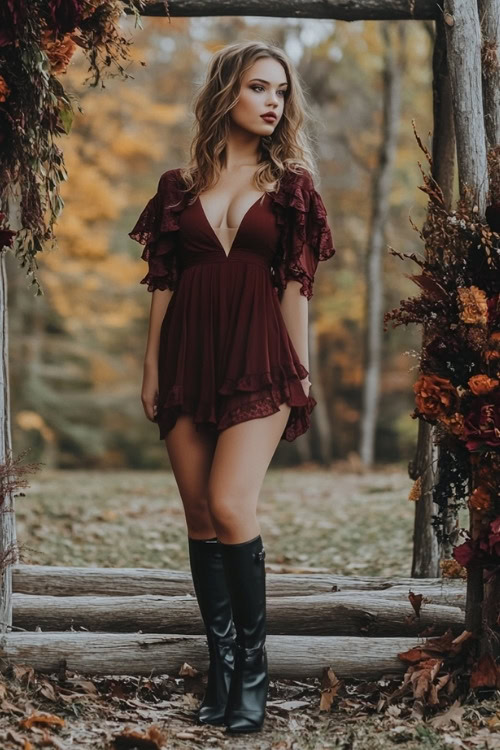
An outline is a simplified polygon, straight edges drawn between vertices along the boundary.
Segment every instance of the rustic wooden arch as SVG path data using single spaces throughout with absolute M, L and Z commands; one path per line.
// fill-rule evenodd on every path
M 412 578 L 390 579 L 329 576 L 269 576 L 269 662 L 271 677 L 298 677 L 319 675 L 326 663 L 334 663 L 338 676 L 374 678 L 384 674 L 405 671 L 396 654 L 415 645 L 416 634 L 430 623 L 458 634 L 465 628 L 483 637 L 484 602 L 498 601 L 498 575 L 484 592 L 480 566 L 469 571 L 466 596 L 460 582 L 439 579 L 439 551 L 432 529 L 433 449 L 429 425 L 421 421 L 416 458 L 410 465 L 410 476 L 424 478 L 421 499 L 417 502 Z M 42 671 L 55 671 L 63 665 L 82 672 L 125 674 L 176 673 L 185 660 L 203 670 L 208 664 L 202 627 L 189 574 L 150 570 L 67 568 L 8 564 L 3 570 L 0 609 L 0 654 L 2 665 L 25 662 Z M 500 0 L 413 0 L 213 0 L 176 0 L 167 4 L 158 0 L 148 0 L 141 12 L 143 16 L 257 16 L 354 20 L 423 20 L 435 22 L 435 43 L 433 59 L 433 109 L 432 176 L 440 184 L 449 206 L 452 200 L 455 142 L 461 199 L 475 203 L 479 219 L 484 217 L 488 190 L 487 149 L 500 145 L 500 65 L 482 74 L 482 56 L 486 49 L 498 59 L 500 50 Z M 1 557 L 16 541 L 13 498 L 9 492 L 4 492 L 4 512 L 0 515 Z M 430 602 L 413 631 L 408 621 L 407 589 L 418 582 L 418 588 Z M 0 456 L 4 462 L 11 449 L 8 401 L 2 412 Z M 140 635 L 128 632 L 73 633 L 58 632 L 72 624 L 126 631 L 141 629 Z M 3 383 L 7 382 L 7 331 L 5 317 L 2 322 Z M 13 595 L 19 632 L 11 632 Z M 0 291 L 5 301 L 5 270 L 2 258 Z M 37 625 L 52 632 L 25 632 Z M 471 511 L 471 531 L 474 535 L 475 517 Z

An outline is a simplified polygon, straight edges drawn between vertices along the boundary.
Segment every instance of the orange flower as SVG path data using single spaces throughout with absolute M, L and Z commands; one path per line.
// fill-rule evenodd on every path
M 422 487 L 422 481 L 421 477 L 418 477 L 413 484 L 408 497 L 408 501 L 417 501 L 420 499 Z
M 491 506 L 491 496 L 489 490 L 489 488 L 483 485 L 479 485 L 472 493 L 469 498 L 468 503 L 469 509 L 472 509 L 480 511 L 484 511 L 488 510 Z
M 458 400 L 458 394 L 456 389 L 448 379 L 433 375 L 424 375 L 420 376 L 413 387 L 416 397 L 416 403 L 418 411 L 424 416 L 430 419 L 435 419 L 454 411 Z
M 72 38 L 70 33 L 65 34 L 62 38 L 58 38 L 52 31 L 44 30 L 42 37 L 42 47 L 45 51 L 49 60 L 51 67 L 51 72 L 54 74 L 64 73 L 76 49 L 76 45 Z
M 7 99 L 11 92 L 5 80 L 1 75 L 0 78 L 0 102 L 4 102 Z
M 439 421 L 446 426 L 449 431 L 454 435 L 459 437 L 464 434 L 464 418 L 462 414 L 456 412 L 450 416 L 443 416 L 439 417 Z
M 488 361 L 500 359 L 500 332 L 498 331 L 492 333 L 489 338 L 489 349 L 485 353 L 485 357 L 486 361 Z
M 466 578 L 466 572 L 465 568 L 461 565 L 454 559 L 445 559 L 440 562 L 441 569 L 443 578 Z
M 488 318 L 488 309 L 487 298 L 485 292 L 476 286 L 458 288 L 458 299 L 460 311 L 460 317 L 463 322 L 470 324 L 475 324 L 486 325 Z
M 472 392 L 476 395 L 484 395 L 488 393 L 498 386 L 500 381 L 483 374 L 478 374 L 468 379 L 468 384 Z

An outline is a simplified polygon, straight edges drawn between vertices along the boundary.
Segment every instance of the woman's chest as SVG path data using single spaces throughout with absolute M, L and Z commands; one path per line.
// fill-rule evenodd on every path
M 273 202 L 269 195 L 265 194 L 257 199 L 248 209 L 237 227 L 233 227 L 231 231 L 215 228 L 209 222 L 199 198 L 193 203 L 185 207 L 179 218 L 179 242 L 181 253 L 204 253 L 213 252 L 224 253 L 227 258 L 234 249 L 244 250 L 271 259 L 276 251 L 280 236 L 280 230 L 273 208 Z

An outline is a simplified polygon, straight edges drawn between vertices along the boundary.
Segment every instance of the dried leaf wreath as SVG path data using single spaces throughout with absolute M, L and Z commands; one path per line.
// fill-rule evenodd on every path
M 414 385 L 415 409 L 411 415 L 435 426 L 434 439 L 439 448 L 437 479 L 432 496 L 439 509 L 432 522 L 439 540 L 452 539 L 445 531 L 445 515 L 452 509 L 468 506 L 478 512 L 482 520 L 481 533 L 473 542 L 470 537 L 453 549 L 453 558 L 466 569 L 474 559 L 481 563 L 486 581 L 500 568 L 500 146 L 489 151 L 490 201 L 485 213 L 487 224 L 481 221 L 468 193 L 459 201 L 455 210 L 448 210 L 440 187 L 431 176 L 424 173 L 419 162 L 425 184 L 419 188 L 429 196 L 427 221 L 422 232 L 415 227 L 425 244 L 427 260 L 389 248 L 392 255 L 413 260 L 419 267 L 418 273 L 409 276 L 420 289 L 420 296 L 400 301 L 400 306 L 384 314 L 385 329 L 391 320 L 393 327 L 414 323 L 424 325 L 426 331 L 419 363 L 420 374 Z M 415 132 L 419 146 L 432 166 L 431 156 Z M 461 534 L 469 535 L 467 530 L 460 529 Z
M 64 73 L 77 47 L 83 50 L 89 62 L 90 85 L 96 87 L 115 68 L 124 79 L 129 77 L 121 63 L 128 60 L 131 41 L 123 36 L 117 24 L 126 9 L 135 17 L 136 23 L 141 27 L 140 11 L 144 9 L 144 0 L 4 0 L 0 5 L 0 163 L 0 251 L 12 248 L 29 275 L 38 295 L 43 293 L 35 275 L 36 253 L 55 241 L 53 226 L 64 206 L 59 186 L 67 177 L 63 153 L 57 144 L 57 136 L 69 133 L 73 119 L 75 99 L 67 95 L 58 76 Z M 19 203 L 18 232 L 8 228 L 9 198 Z

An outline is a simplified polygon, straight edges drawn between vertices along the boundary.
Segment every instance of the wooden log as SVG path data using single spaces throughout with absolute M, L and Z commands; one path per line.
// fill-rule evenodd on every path
M 469 208 L 476 204 L 478 208 L 478 219 L 483 219 L 486 207 L 488 184 L 486 141 L 482 93 L 481 66 L 481 39 L 480 24 L 477 3 L 469 0 L 444 0 L 444 17 L 447 42 L 447 56 L 450 74 L 453 103 L 460 196 Z
M 494 148 L 500 144 L 500 0 L 478 0 L 478 7 L 481 26 L 482 44 L 482 79 L 485 128 L 489 147 Z
M 40 672 L 57 672 L 63 667 L 82 674 L 119 675 L 146 675 L 161 674 L 178 675 L 180 667 L 186 663 L 203 672 L 208 666 L 208 653 L 205 636 L 183 635 L 92 633 L 10 633 L 0 636 L 0 671 L 5 671 L 13 665 L 29 665 Z M 415 638 L 394 638 L 274 636 L 266 637 L 270 679 L 301 679 L 321 676 L 323 668 L 331 666 L 338 677 L 344 678 L 377 679 L 385 675 L 402 675 L 408 666 L 397 658 L 397 653 L 419 645 Z
M 460 198 L 469 210 L 476 206 L 478 222 L 484 219 L 489 189 L 481 75 L 481 32 L 477 3 L 469 0 L 444 0 L 444 14 L 448 60 L 453 100 Z M 483 621 L 483 602 L 484 590 L 483 567 L 481 560 L 473 559 L 467 569 L 467 588 L 466 627 L 477 639 L 476 643 L 480 644 L 484 636 Z M 474 545 L 479 535 L 482 521 L 482 513 L 472 507 L 469 511 L 470 537 Z M 469 490 L 474 491 L 474 479 L 471 480 Z
M 127 596 L 146 595 L 176 596 L 195 595 L 190 572 L 165 569 L 137 568 L 103 568 L 30 565 L 19 564 L 12 567 L 14 593 L 60 596 Z M 266 589 L 269 597 L 310 595 L 340 591 L 384 591 L 384 598 L 406 596 L 409 590 L 431 596 L 433 603 L 460 606 L 461 596 L 465 588 L 465 581 L 439 578 L 419 579 L 408 577 L 345 576 L 330 574 L 298 574 L 266 573 Z
M 457 607 L 423 604 L 418 618 L 408 600 L 383 599 L 383 594 L 359 591 L 322 594 L 318 595 L 267 598 L 267 627 L 270 634 L 364 636 L 417 636 L 423 631 L 432 628 L 438 633 L 450 629 L 458 635 L 464 628 L 464 612 Z M 28 630 L 62 631 L 72 628 L 82 628 L 93 631 L 128 632 L 203 634 L 204 630 L 196 599 L 188 596 L 169 597 L 149 595 L 129 597 L 60 597 L 13 594 L 13 625 Z
M 439 3 L 435 0 L 360 0 L 283 0 L 213 0 L 209 3 L 205 0 L 176 0 L 168 5 L 168 15 L 165 3 L 160 0 L 147 0 L 145 7 L 140 11 L 142 16 L 170 17 L 253 16 L 295 18 L 328 18 L 348 21 L 363 20 L 429 20 L 435 18 L 439 11 Z M 130 13 L 126 6 L 124 6 L 125 13 Z

